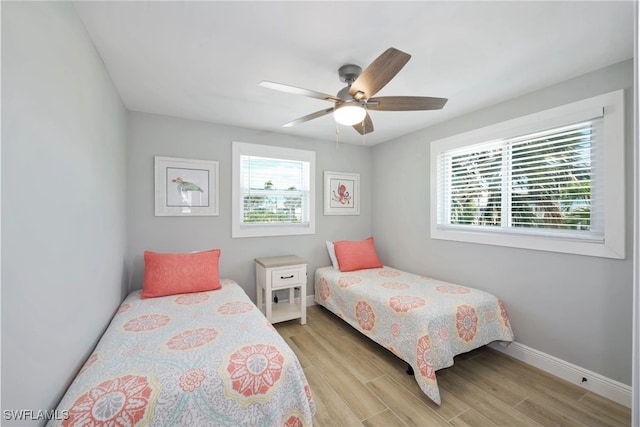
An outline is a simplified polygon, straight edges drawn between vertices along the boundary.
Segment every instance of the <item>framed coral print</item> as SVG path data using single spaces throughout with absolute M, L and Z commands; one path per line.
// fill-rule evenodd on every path
M 219 199 L 218 188 L 218 161 L 198 160 L 155 156 L 155 216 L 215 216 L 219 215 L 218 203 Z
M 324 215 L 359 215 L 359 184 L 360 176 L 356 173 L 349 173 L 324 171 Z

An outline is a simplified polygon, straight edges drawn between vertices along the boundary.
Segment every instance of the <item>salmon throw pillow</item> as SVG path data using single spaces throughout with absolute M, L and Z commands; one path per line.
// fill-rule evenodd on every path
M 215 290 L 221 288 L 219 277 L 219 259 L 221 251 L 218 249 L 208 251 L 189 253 L 160 253 L 148 251 L 144 251 L 144 260 L 145 266 L 144 270 L 143 289 L 140 298 L 148 298 L 187 293 Z
M 373 236 L 361 241 L 338 241 L 334 242 L 334 248 L 340 271 L 352 271 L 361 269 L 378 268 L 382 268 L 383 266 L 376 253 Z

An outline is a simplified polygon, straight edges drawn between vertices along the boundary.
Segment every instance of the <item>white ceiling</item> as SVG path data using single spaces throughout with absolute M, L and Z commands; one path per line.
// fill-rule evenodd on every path
M 412 54 L 411 60 L 377 96 L 429 96 L 449 98 L 448 104 L 440 111 L 399 112 L 371 111 L 375 131 L 366 136 L 366 145 L 373 145 L 632 57 L 633 45 L 633 1 L 507 2 L 503 1 L 345 2 L 271 1 L 249 2 L 201 2 L 85 1 L 74 4 L 128 109 L 332 141 L 336 140 L 336 125 L 331 114 L 287 129 L 280 125 L 332 105 L 325 101 L 280 92 L 258 86 L 259 81 L 268 80 L 335 95 L 344 85 L 338 78 L 337 69 L 347 62 L 365 67 L 390 46 Z M 362 144 L 362 137 L 351 128 L 340 126 L 339 141 Z

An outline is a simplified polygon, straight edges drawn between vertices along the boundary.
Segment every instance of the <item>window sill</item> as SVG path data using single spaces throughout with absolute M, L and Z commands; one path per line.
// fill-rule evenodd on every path
M 624 240 L 620 241 L 606 235 L 602 241 L 577 239 L 562 237 L 539 236 L 527 234 L 500 232 L 500 233 L 472 230 L 458 230 L 444 229 L 436 226 L 431 228 L 431 239 L 445 240 L 526 249 L 589 256 L 619 259 L 625 259 Z

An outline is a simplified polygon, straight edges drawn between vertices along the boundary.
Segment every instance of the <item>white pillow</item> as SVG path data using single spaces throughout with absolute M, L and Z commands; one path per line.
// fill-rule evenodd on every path
M 334 269 L 339 269 L 339 267 L 335 252 L 334 246 L 333 242 L 327 241 L 326 240 L 326 244 L 329 255 Z

